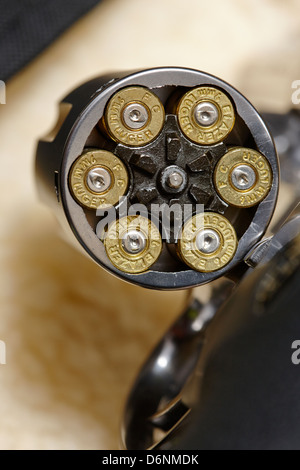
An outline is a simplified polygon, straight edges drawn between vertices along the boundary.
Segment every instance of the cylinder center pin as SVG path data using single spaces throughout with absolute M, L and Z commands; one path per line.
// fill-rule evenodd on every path
M 170 193 L 180 193 L 186 187 L 187 183 L 187 175 L 186 171 L 182 168 L 176 165 L 170 165 L 165 168 L 161 172 L 159 180 L 161 185 L 165 192 Z

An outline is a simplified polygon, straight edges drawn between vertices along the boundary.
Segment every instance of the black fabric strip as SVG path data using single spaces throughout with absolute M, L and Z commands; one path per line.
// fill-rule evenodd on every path
M 80 17 L 102 0 L 0 0 L 0 80 L 7 80 L 31 60 Z

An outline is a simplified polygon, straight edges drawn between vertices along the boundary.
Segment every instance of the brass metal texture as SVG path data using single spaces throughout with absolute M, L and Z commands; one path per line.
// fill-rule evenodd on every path
M 190 90 L 182 97 L 178 105 L 177 110 L 178 121 L 181 129 L 186 137 L 196 143 L 203 145 L 211 145 L 223 141 L 232 130 L 235 122 L 235 111 L 232 103 L 225 93 L 216 88 L 209 86 L 201 86 Z M 196 118 L 197 107 L 202 103 L 212 104 L 218 110 L 218 117 L 214 123 L 208 126 L 200 125 Z
M 128 175 L 126 167 L 119 158 L 109 151 L 101 150 L 90 150 L 81 155 L 73 164 L 69 174 L 69 186 L 73 196 L 79 204 L 89 209 L 108 208 L 118 203 L 120 198 L 125 194 L 128 186 Z M 110 177 L 110 186 L 103 191 L 93 191 L 88 184 L 87 179 L 89 172 L 94 169 L 103 169 L 107 171 Z
M 177 247 L 179 255 L 184 262 L 193 269 L 202 272 L 213 272 L 219 270 L 231 261 L 236 251 L 238 242 L 236 234 L 234 229 L 230 222 L 223 216 L 219 214 L 211 212 L 199 213 L 191 217 L 184 225 Z M 213 253 L 206 253 L 200 250 L 197 245 L 197 235 L 204 230 L 212 230 L 217 234 L 220 241 L 219 247 Z
M 216 166 L 214 174 L 214 182 L 216 190 L 222 199 L 229 204 L 236 207 L 246 208 L 255 206 L 265 198 L 269 192 L 272 185 L 272 171 L 268 160 L 260 152 L 247 148 L 237 147 L 230 150 L 221 158 Z M 235 187 L 232 181 L 232 172 L 241 165 L 248 166 L 254 171 L 256 176 L 254 184 L 248 189 L 243 190 Z
M 160 255 L 162 248 L 162 241 L 160 233 L 156 225 L 147 218 L 140 216 L 127 216 L 112 222 L 108 228 L 104 240 L 105 249 L 108 257 L 114 266 L 125 273 L 138 274 L 146 271 L 156 262 Z M 145 245 L 142 251 L 130 254 L 125 248 L 123 243 L 124 237 L 129 231 L 139 231 L 145 240 Z
M 157 96 L 147 88 L 139 86 L 134 86 L 122 89 L 115 93 L 109 101 L 106 107 L 104 119 L 104 126 L 111 138 L 116 141 L 125 145 L 135 147 L 143 146 L 151 142 L 158 136 L 162 129 L 164 124 L 165 114 L 164 108 L 161 102 Z M 140 113 L 139 109 L 142 109 L 147 116 L 142 127 L 135 128 L 136 122 L 133 118 L 132 127 L 124 120 L 124 115 L 126 118 L 126 109 L 130 106 L 134 114 L 134 104 L 137 105 L 136 113 Z

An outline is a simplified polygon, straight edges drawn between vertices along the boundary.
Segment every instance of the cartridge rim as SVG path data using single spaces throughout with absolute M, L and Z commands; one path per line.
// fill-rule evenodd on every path
M 104 128 L 112 139 L 127 146 L 134 147 L 138 147 L 146 145 L 154 140 L 158 136 L 162 129 L 164 124 L 165 114 L 164 108 L 159 98 L 148 88 L 140 86 L 131 86 L 120 90 L 111 97 L 106 107 L 104 118 Z M 135 103 L 139 107 L 143 107 L 148 115 L 148 119 L 138 128 L 134 125 L 131 129 L 126 118 L 126 110 Z
M 217 88 L 209 86 L 202 86 L 192 89 L 184 94 L 179 103 L 177 109 L 178 122 L 183 133 L 186 137 L 196 143 L 203 145 L 211 145 L 223 141 L 234 127 L 235 119 L 235 113 L 233 105 L 231 101 L 226 94 Z M 194 117 L 198 106 L 205 103 L 214 106 L 218 113 L 218 118 L 210 125 L 200 125 L 199 121 Z
M 118 269 L 126 273 L 135 274 L 141 273 L 147 271 L 158 259 L 162 250 L 162 241 L 160 233 L 156 225 L 147 218 L 139 215 L 137 216 L 131 216 L 123 217 L 115 221 L 110 224 L 104 237 L 104 244 L 107 256 L 113 265 Z M 143 235 L 144 242 L 140 251 L 130 253 L 124 245 L 125 235 L 132 231 L 138 231 Z
M 120 198 L 125 195 L 128 185 L 128 173 L 124 164 L 119 158 L 109 151 L 96 149 L 85 152 L 78 158 L 74 162 L 69 173 L 69 184 L 72 195 L 77 202 L 84 207 L 91 209 L 101 209 L 108 208 L 118 203 Z M 89 172 L 97 168 L 104 170 L 109 173 L 111 182 L 109 186 L 102 191 L 95 191 L 88 185 L 87 180 Z
M 238 242 L 235 230 L 227 218 L 217 213 L 211 212 L 204 212 L 193 215 L 184 225 L 179 239 L 177 248 L 179 255 L 184 262 L 186 264 L 194 270 L 207 273 L 219 270 L 228 264 L 234 257 L 237 247 Z M 205 230 L 214 232 L 218 241 L 218 246 L 213 250 L 202 251 L 199 247 L 199 234 Z
M 216 190 L 221 198 L 230 205 L 237 207 L 245 208 L 252 207 L 260 203 L 267 195 L 271 189 L 273 176 L 270 164 L 264 155 L 255 150 L 241 147 L 237 147 L 230 150 L 221 158 L 216 166 L 214 174 L 214 182 Z M 256 178 L 254 183 L 247 189 L 242 189 L 237 187 L 233 184 L 232 177 L 234 170 L 247 165 L 255 174 Z

